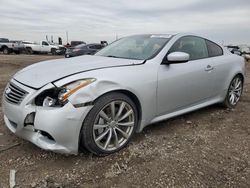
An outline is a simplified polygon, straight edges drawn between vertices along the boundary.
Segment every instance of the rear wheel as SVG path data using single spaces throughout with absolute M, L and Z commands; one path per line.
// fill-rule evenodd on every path
M 51 54 L 54 55 L 56 55 L 56 49 L 54 48 L 51 49 Z
M 96 103 L 85 119 L 81 132 L 81 145 L 91 152 L 97 155 L 105 155 L 113 153 L 121 149 L 126 146 L 131 139 L 134 133 L 137 126 L 138 118 L 137 111 L 136 107 L 134 103 L 130 98 L 125 95 L 121 93 L 111 93 L 106 95 L 105 95 L 96 101 Z
M 234 77 L 230 84 L 227 95 L 223 103 L 224 106 L 228 108 L 234 108 L 237 104 L 239 101 L 242 94 L 243 88 L 243 80 L 241 76 L 238 75 Z
M 34 53 L 32 49 L 30 48 L 26 48 L 26 52 L 29 54 L 33 54 Z

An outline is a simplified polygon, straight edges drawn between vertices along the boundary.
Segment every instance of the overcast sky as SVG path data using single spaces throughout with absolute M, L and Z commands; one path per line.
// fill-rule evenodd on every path
M 69 34 L 69 40 L 82 40 L 88 42 L 98 42 L 101 40 L 114 41 L 117 33 L 118 37 L 141 33 L 163 33 L 190 32 L 200 34 L 222 43 L 223 40 L 225 44 L 234 43 L 240 44 L 245 43 L 250 44 L 250 0 L 185 0 L 185 1 L 171 0 L 76 0 L 0 0 L 0 37 L 5 37 L 11 39 L 34 40 L 44 40 L 46 35 L 53 35 L 55 40 L 60 35 L 66 43 L 66 30 Z

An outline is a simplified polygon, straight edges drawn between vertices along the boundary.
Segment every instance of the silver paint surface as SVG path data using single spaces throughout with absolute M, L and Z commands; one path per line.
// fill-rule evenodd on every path
M 20 105 L 9 104 L 3 97 L 3 105 L 4 119 L 7 126 L 12 132 L 21 137 L 30 141 L 43 149 L 50 150 L 61 153 L 65 153 L 78 154 L 79 144 L 79 136 L 82 124 L 87 114 L 91 110 L 92 106 L 88 106 L 76 108 L 73 105 L 91 102 L 96 100 L 104 94 L 109 92 L 120 91 L 127 91 L 135 95 L 140 103 L 141 112 L 141 116 L 137 131 L 138 132 L 142 131 L 144 127 L 150 124 L 183 114 L 210 105 L 221 102 L 224 100 L 231 81 L 235 75 L 240 74 L 245 75 L 245 63 L 244 59 L 231 53 L 223 47 L 224 52 L 223 56 L 215 57 L 192 61 L 181 64 L 176 64 L 166 65 L 160 64 L 170 48 L 180 37 L 190 35 L 188 34 L 178 34 L 172 38 L 156 57 L 145 62 L 138 60 L 131 60 L 97 56 L 82 56 L 69 59 L 61 59 L 43 62 L 31 65 L 16 74 L 11 81 L 27 91 L 29 93 Z M 68 83 L 85 78 L 96 78 L 95 82 L 79 90 L 69 97 L 69 103 L 62 107 L 45 107 L 35 106 L 33 102 L 35 97 L 45 90 L 56 86 L 60 87 Z M 23 127 L 24 118 L 31 112 L 37 112 L 33 129 L 31 126 Z M 34 128 L 38 130 L 42 130 L 47 132 L 55 138 L 54 142 L 41 135 L 39 131 L 35 133 Z M 14 122 L 18 125 L 16 129 L 12 126 L 10 121 Z

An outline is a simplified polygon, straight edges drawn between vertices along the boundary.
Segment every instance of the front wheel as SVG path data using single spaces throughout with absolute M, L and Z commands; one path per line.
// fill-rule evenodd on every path
M 10 51 L 8 47 L 4 47 L 3 50 L 3 54 L 7 55 L 8 53 L 9 55 Z
M 223 103 L 224 106 L 228 108 L 234 108 L 237 104 L 239 101 L 242 94 L 243 88 L 243 80 L 241 76 L 238 75 L 234 77 L 230 84 L 227 95 Z
M 81 132 L 80 139 L 81 137 L 80 144 L 91 152 L 97 155 L 105 155 L 113 153 L 121 149 L 126 146 L 131 139 L 134 133 L 137 126 L 138 118 L 137 111 L 136 107 L 134 103 L 130 98 L 125 95 L 121 93 L 112 93 L 105 95 L 97 100 L 94 106 L 85 119 Z

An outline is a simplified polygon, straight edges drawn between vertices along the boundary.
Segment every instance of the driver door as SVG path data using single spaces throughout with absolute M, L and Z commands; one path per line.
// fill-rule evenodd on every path
M 181 38 L 172 46 L 167 55 L 173 52 L 184 52 L 190 54 L 190 61 L 186 63 L 172 64 L 168 65 L 164 64 L 159 65 L 158 76 L 157 103 L 157 111 L 158 116 L 177 111 L 190 107 L 208 100 L 214 95 L 214 85 L 215 77 L 212 62 L 210 58 L 208 58 L 208 52 L 205 40 L 198 37 L 189 36 Z
M 50 52 L 50 48 L 48 43 L 44 41 L 42 41 L 42 52 Z

